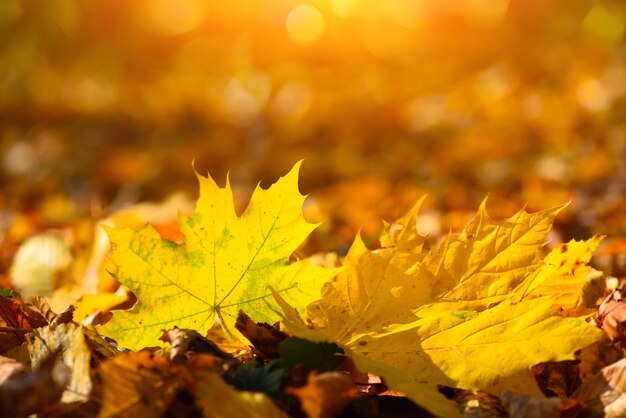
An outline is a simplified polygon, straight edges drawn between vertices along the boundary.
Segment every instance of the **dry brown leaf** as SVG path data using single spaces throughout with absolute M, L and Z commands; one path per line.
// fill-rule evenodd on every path
M 343 361 L 338 370 L 339 371 L 348 375 L 354 384 L 358 393 L 364 393 L 372 395 L 384 393 L 386 394 L 392 392 L 397 393 L 401 392 L 388 389 L 379 376 L 359 370 L 353 360 L 349 356 L 344 356 Z
M 29 329 L 46 326 L 47 322 L 43 316 L 30 308 L 19 298 L 14 298 L 0 297 L 0 327 L 5 328 L 0 331 L 0 353 L 3 353 L 22 344 L 25 341 L 24 336 L 25 332 Z
M 587 279 L 582 289 L 579 302 L 579 306 L 583 308 L 596 308 L 599 300 L 604 294 L 606 286 L 606 280 L 602 271 L 591 269 L 587 275 Z
M 63 395 L 63 402 L 85 401 L 91 393 L 92 387 L 91 374 L 91 353 L 86 338 L 86 330 L 81 326 L 73 323 L 48 326 L 38 329 L 27 335 L 27 344 L 33 369 L 38 369 L 53 351 L 62 350 L 62 361 L 71 371 L 71 376 L 67 389 Z
M 597 321 L 613 341 L 626 341 L 626 303 L 622 301 L 622 294 L 621 290 L 616 289 L 607 296 L 599 307 L 596 315 Z
M 608 337 L 605 340 L 594 343 L 582 349 L 578 356 L 580 361 L 579 370 L 579 375 L 583 383 L 591 379 L 594 375 L 598 373 L 605 367 L 616 362 L 623 357 L 624 352 L 611 343 Z
M 348 375 L 338 372 L 329 372 L 316 375 L 311 374 L 308 378 L 307 385 L 300 387 L 287 387 L 286 392 L 295 395 L 300 399 L 302 405 L 302 409 L 306 412 L 309 418 L 331 418 L 337 416 L 350 402 L 356 393 L 352 380 Z
M 560 362 L 553 362 L 541 363 L 532 367 L 532 371 L 539 386 L 543 393 L 549 396 L 557 396 L 560 398 L 567 398 L 581 383 L 579 376 L 579 366 L 577 361 L 562 361 Z
M 135 418 L 159 418 L 166 414 L 173 417 L 188 416 L 201 416 L 205 418 L 224 418 L 228 417 L 247 418 L 286 418 L 286 414 L 276 407 L 268 397 L 261 393 L 238 391 L 227 384 L 217 372 L 222 369 L 221 360 L 212 355 L 206 354 L 194 355 L 184 364 L 174 363 L 162 355 L 156 355 L 147 351 L 122 354 L 102 364 L 100 374 L 103 380 L 102 405 L 98 418 Z M 190 396 L 177 397 L 183 391 Z
M 65 324 L 70 322 L 73 318 L 74 311 L 75 309 L 73 305 L 69 305 L 59 314 L 55 313 L 50 306 L 48 302 L 44 297 L 38 296 L 33 296 L 30 300 L 34 307 L 39 311 L 49 324 Z
M 256 323 L 244 312 L 240 309 L 235 325 L 236 329 L 240 331 L 244 337 L 248 339 L 259 353 L 267 359 L 274 359 L 279 357 L 278 345 L 288 337 L 284 332 L 265 323 Z
M 164 330 L 160 340 L 171 343 L 170 356 L 171 361 L 183 361 L 187 353 L 207 353 L 218 358 L 227 360 L 233 358 L 233 356 L 221 350 L 217 345 L 194 330 L 174 328 L 170 330 Z
M 184 385 L 176 369 L 165 357 L 154 355 L 146 351 L 122 354 L 113 359 L 102 364 L 99 371 L 103 381 L 102 406 L 98 418 L 133 418 L 137 417 L 146 418 L 160 418 L 167 409 L 177 394 Z
M 599 417 L 614 418 L 626 416 L 626 358 L 617 362 L 602 369 L 603 370 L 581 386 L 572 397 L 584 405 L 583 417 Z

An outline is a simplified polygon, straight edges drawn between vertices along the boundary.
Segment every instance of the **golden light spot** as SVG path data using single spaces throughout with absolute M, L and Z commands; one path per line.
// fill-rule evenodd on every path
M 271 80 L 266 74 L 260 73 L 255 73 L 244 78 L 233 77 L 223 91 L 222 102 L 224 109 L 225 115 L 229 122 L 236 126 L 248 126 L 255 122 L 265 107 L 269 99 L 271 88 Z
M 281 119 L 289 121 L 297 121 L 309 110 L 312 99 L 312 94 L 308 86 L 300 83 L 291 82 L 288 83 L 280 89 L 273 100 L 272 107 L 273 112 Z
M 208 9 L 206 0 L 150 0 L 145 3 L 145 18 L 152 29 L 164 35 L 179 35 L 190 31 L 198 27 L 206 16 Z
M 414 132 L 421 132 L 432 128 L 445 121 L 446 117 L 449 112 L 449 107 L 448 102 L 445 96 L 441 94 L 437 94 L 423 97 L 418 97 L 412 100 L 405 105 L 403 111 L 405 125 Z
M 289 13 L 286 20 L 286 27 L 289 37 L 295 42 L 301 44 L 310 44 L 316 42 L 323 36 L 325 29 L 325 20 L 321 12 L 313 6 L 307 5 L 301 5 L 292 9 Z
M 610 101 L 605 90 L 600 81 L 594 78 L 589 78 L 583 81 L 576 87 L 576 97 L 580 105 L 590 111 L 595 112 L 599 112 L 606 111 L 609 107 Z

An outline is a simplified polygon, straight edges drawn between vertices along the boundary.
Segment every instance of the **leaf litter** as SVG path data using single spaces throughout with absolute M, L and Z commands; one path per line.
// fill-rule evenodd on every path
M 622 343 L 621 293 L 604 293 L 591 285 L 602 274 L 588 265 L 602 237 L 565 243 L 546 251 L 550 228 L 563 206 L 535 213 L 522 210 L 501 222 L 488 215 L 485 202 L 460 234 L 449 233 L 436 248 L 417 228 L 422 199 L 396 222 L 385 223 L 379 244 L 371 250 L 358 235 L 338 268 L 316 266 L 310 259 L 290 260 L 291 255 L 317 226 L 306 221 L 301 211 L 305 197 L 298 190 L 298 165 L 268 189 L 257 188 L 241 216 L 236 212 L 229 182 L 222 189 L 209 177 L 198 176 L 201 194 L 194 214 L 179 216 L 180 241 L 165 240 L 150 224 L 135 230 L 108 227 L 116 279 L 138 299 L 130 310 L 112 310 L 112 319 L 85 325 L 71 320 L 72 308 L 59 316 L 35 298 L 31 306 L 15 295 L 0 296 L 2 328 L 0 397 L 4 410 L 17 417 L 37 413 L 41 416 L 155 417 L 168 416 L 227 417 L 358 417 L 381 416 L 397 407 L 398 416 L 475 416 L 478 410 L 484 416 L 576 416 L 577 412 L 619 417 L 624 412 L 619 358 L 605 353 Z M 125 298 L 95 294 L 85 301 L 104 310 L 123 303 Z M 366 386 L 381 385 L 381 390 L 369 391 Z M 44 397 L 42 387 L 54 388 Z

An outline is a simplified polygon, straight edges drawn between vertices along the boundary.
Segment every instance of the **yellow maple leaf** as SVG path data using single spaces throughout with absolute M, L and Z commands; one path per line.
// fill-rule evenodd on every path
M 117 279 L 136 294 L 138 301 L 130 311 L 115 311 L 112 320 L 101 328 L 102 333 L 118 341 L 119 345 L 131 349 L 159 345 L 160 330 L 174 327 L 195 329 L 203 335 L 213 326 L 216 316 L 227 333 L 238 336 L 234 326 L 238 311 L 243 308 L 255 321 L 274 322 L 279 318 L 268 305 L 269 284 L 285 298 L 298 306 L 304 306 L 319 297 L 320 284 L 334 275 L 337 271 L 315 266 L 305 260 L 289 264 L 289 257 L 317 225 L 306 221 L 301 213 L 305 197 L 298 192 L 298 173 L 300 162 L 291 171 L 266 190 L 256 187 L 247 208 L 241 216 L 236 215 L 230 184 L 221 189 L 211 177 L 197 176 L 200 183 L 200 196 L 193 216 L 180 215 L 182 243 L 178 244 L 161 238 L 150 224 L 139 230 L 107 228 L 113 247 L 111 258 L 118 268 Z
M 603 237 L 599 235 L 595 236 L 585 241 L 572 240 L 555 248 L 544 258 L 542 267 L 529 276 L 517 286 L 511 299 L 513 301 L 519 301 L 527 297 L 559 294 L 558 303 L 563 307 L 573 307 L 578 301 L 583 286 L 591 269 L 588 264 L 592 256 Z
M 571 268 L 573 264 L 586 265 L 595 246 L 590 244 L 572 249 L 575 260 L 548 257 L 543 263 L 540 255 L 555 216 L 563 207 L 532 214 L 523 210 L 502 222 L 490 219 L 483 202 L 476 216 L 459 236 L 450 235 L 436 252 L 425 257 L 412 252 L 408 240 L 422 246 L 414 233 L 398 234 L 395 241 L 389 238 L 389 227 L 382 250 L 369 251 L 357 237 L 346 258 L 346 270 L 323 287 L 323 298 L 309 305 L 305 321 L 277 293 L 276 298 L 283 308 L 285 325 L 297 335 L 318 341 L 329 340 L 339 343 L 354 360 L 359 368 L 382 375 L 390 386 L 403 391 L 416 402 L 440 416 L 450 416 L 451 412 L 442 408 L 453 408 L 436 392 L 435 385 L 440 384 L 469 389 L 480 389 L 498 393 L 503 389 L 537 395 L 538 390 L 529 368 L 538 362 L 563 360 L 572 357 L 575 351 L 599 339 L 603 333 L 581 319 L 561 317 L 554 308 L 564 293 L 575 293 L 584 283 L 559 283 L 564 277 L 553 263 L 564 264 L 560 268 Z M 415 216 L 404 216 L 396 229 L 414 228 Z
M 545 244 L 554 219 L 564 206 L 535 213 L 528 213 L 523 209 L 511 217 L 501 221 L 493 221 L 486 211 L 486 198 L 480 206 L 477 214 L 460 235 L 448 237 L 446 244 L 441 246 L 434 257 L 425 263 L 426 267 L 434 272 L 436 279 L 434 285 L 437 289 L 436 294 L 443 300 L 460 302 L 464 309 L 470 308 L 479 309 L 500 301 L 529 274 L 540 266 L 540 250 Z

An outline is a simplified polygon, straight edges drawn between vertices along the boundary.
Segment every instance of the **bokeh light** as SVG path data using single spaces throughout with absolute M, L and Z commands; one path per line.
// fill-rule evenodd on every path
M 292 9 L 287 16 L 285 23 L 288 35 L 294 42 L 302 44 L 308 44 L 316 42 L 323 36 L 325 29 L 325 19 L 321 12 L 316 8 L 310 5 L 301 5 Z
M 315 206 L 326 220 L 328 246 L 353 238 L 354 227 L 363 226 L 364 235 L 400 213 L 418 194 L 429 193 L 431 205 L 456 211 L 473 210 L 488 192 L 495 202 L 540 209 L 573 199 L 578 210 L 592 205 L 596 219 L 620 207 L 626 152 L 626 40 L 626 3 L 615 0 L 564 1 L 478 0 L 267 0 L 111 0 L 69 1 L 5 0 L 0 2 L 0 197 L 0 226 L 27 209 L 35 214 L 63 195 L 81 209 L 104 213 L 131 201 L 162 199 L 179 190 L 196 193 L 190 164 L 223 180 L 230 171 L 232 182 L 245 192 L 261 178 L 270 182 L 303 157 L 302 191 L 321 196 Z M 441 221 L 442 230 L 466 220 L 460 216 Z M 615 220 L 612 228 L 626 228 Z

